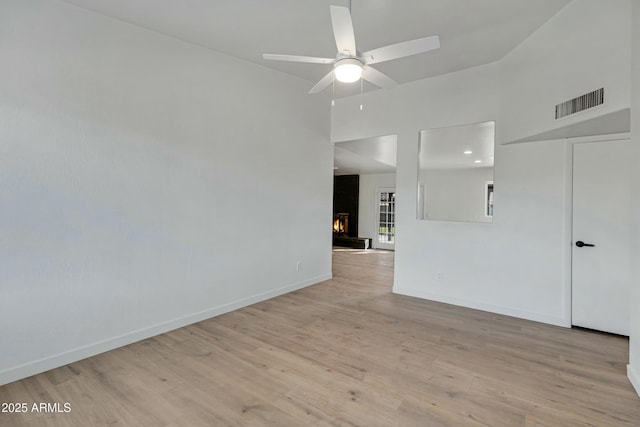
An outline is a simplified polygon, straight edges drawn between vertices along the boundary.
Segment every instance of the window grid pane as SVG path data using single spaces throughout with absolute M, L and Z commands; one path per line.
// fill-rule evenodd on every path
M 379 207 L 379 224 L 378 243 L 387 243 L 394 244 L 395 226 L 394 222 L 395 220 L 395 192 L 383 192 L 380 194 Z

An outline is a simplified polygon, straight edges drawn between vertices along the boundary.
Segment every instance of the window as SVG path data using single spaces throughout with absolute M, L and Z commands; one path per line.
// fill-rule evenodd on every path
M 378 225 L 378 236 L 377 240 L 379 244 L 378 246 L 382 247 L 394 244 L 395 236 L 395 191 L 380 191 L 378 201 L 379 222 Z
M 486 182 L 485 201 L 485 216 L 489 217 L 493 217 L 494 203 L 494 185 L 493 181 Z

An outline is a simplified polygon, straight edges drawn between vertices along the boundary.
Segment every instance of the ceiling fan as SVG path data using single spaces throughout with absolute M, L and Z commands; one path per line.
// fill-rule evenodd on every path
M 360 53 L 356 50 L 355 39 L 350 9 L 346 7 L 330 5 L 330 13 L 334 35 L 338 52 L 335 58 L 328 58 L 279 54 L 263 54 L 263 59 L 272 60 L 324 64 L 333 64 L 334 68 L 326 75 L 310 90 L 309 94 L 319 93 L 333 83 L 334 79 L 346 83 L 351 83 L 363 79 L 385 89 L 391 89 L 398 84 L 386 75 L 372 67 L 371 65 L 417 54 L 440 48 L 439 36 L 431 36 L 395 44 Z

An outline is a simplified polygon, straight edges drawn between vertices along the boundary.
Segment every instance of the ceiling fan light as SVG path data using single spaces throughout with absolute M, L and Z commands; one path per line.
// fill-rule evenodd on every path
M 338 61 L 334 69 L 335 74 L 335 78 L 339 81 L 345 83 L 350 83 L 358 81 L 361 78 L 363 69 L 362 67 L 362 63 L 356 59 L 349 58 Z

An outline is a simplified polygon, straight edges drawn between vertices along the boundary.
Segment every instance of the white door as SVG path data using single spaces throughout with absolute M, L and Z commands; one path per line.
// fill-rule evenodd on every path
M 630 174 L 630 140 L 594 142 L 574 145 L 572 271 L 572 325 L 629 336 L 630 323 L 629 312 L 629 268 Z
M 377 226 L 377 231 L 374 246 L 376 248 L 393 250 L 395 242 L 395 188 L 390 188 L 388 189 L 378 189 L 376 198 Z

